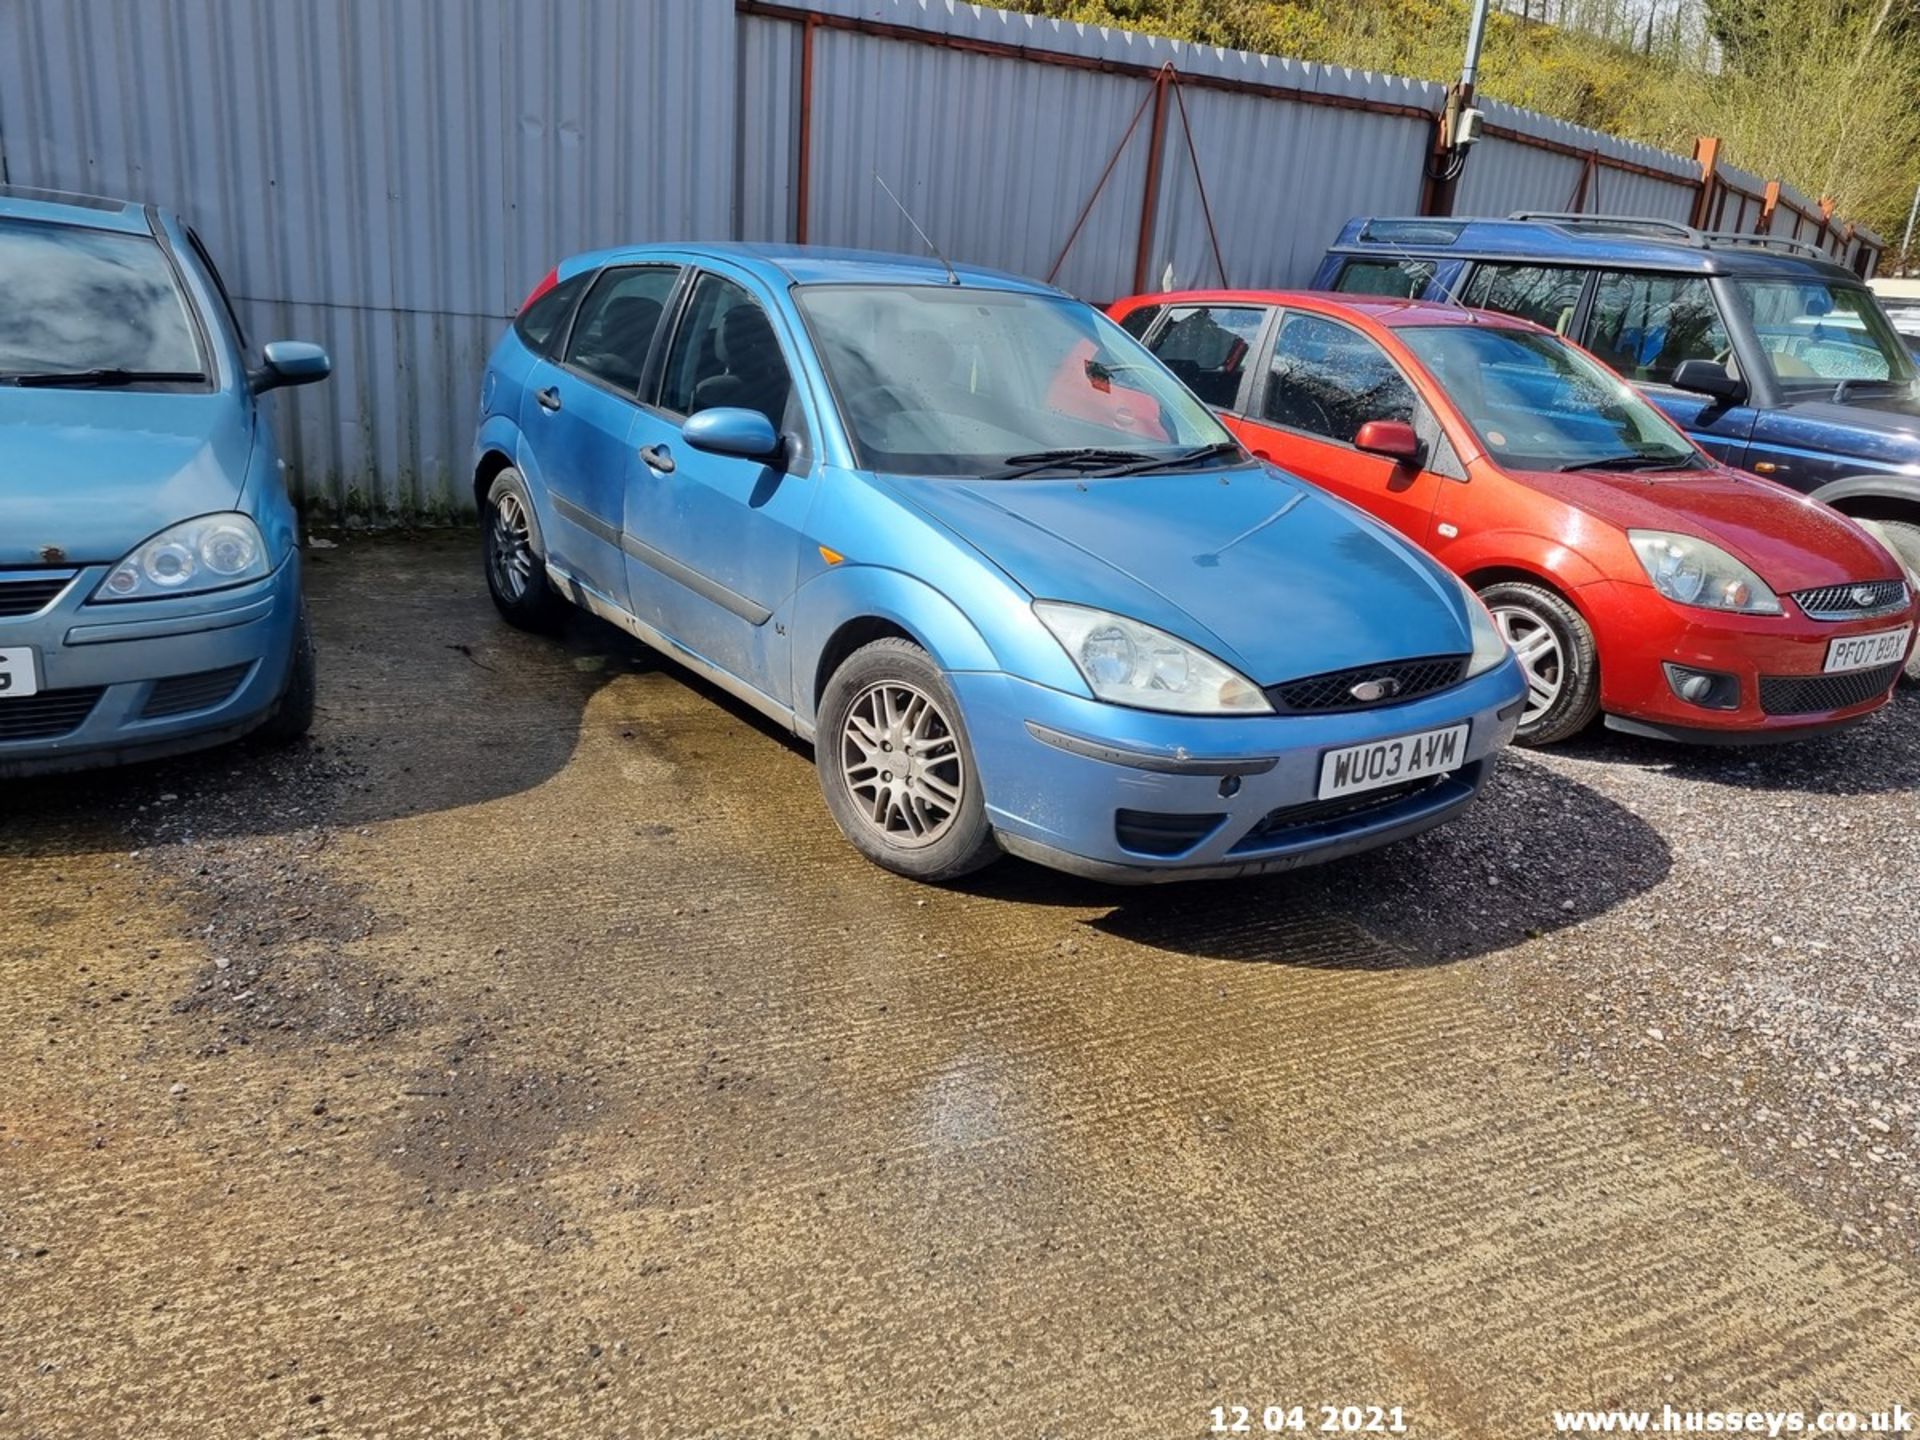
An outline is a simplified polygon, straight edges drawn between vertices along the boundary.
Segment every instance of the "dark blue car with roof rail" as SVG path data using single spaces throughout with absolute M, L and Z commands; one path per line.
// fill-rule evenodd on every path
M 1862 279 L 1808 244 L 1769 237 L 1702 231 L 1659 219 L 1521 212 L 1507 219 L 1355 218 L 1346 225 L 1313 277 L 1314 289 L 1438 300 L 1519 315 L 1574 339 L 1638 385 L 1707 449 L 1724 460 L 1823 500 L 1873 529 L 1920 585 L 1920 396 L 1914 360 Z

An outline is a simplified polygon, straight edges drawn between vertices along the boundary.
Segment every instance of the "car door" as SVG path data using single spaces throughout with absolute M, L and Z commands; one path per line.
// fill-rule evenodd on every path
M 648 353 L 680 271 L 672 265 L 611 266 L 593 279 L 554 358 L 538 360 L 526 383 L 520 424 L 537 459 L 554 521 L 544 535 L 550 559 L 586 585 L 620 606 L 627 601 L 626 568 L 621 542 L 631 451 L 629 436 L 638 415 L 637 391 Z
M 782 705 L 791 705 L 792 690 L 788 640 L 771 618 L 796 587 L 802 532 L 812 493 L 812 428 L 783 325 L 744 284 L 715 272 L 700 272 L 689 287 L 657 380 L 654 402 L 642 411 L 631 445 L 640 465 L 626 496 L 624 543 L 632 611 L 674 641 Z M 715 407 L 740 407 L 765 414 L 783 440 L 783 452 L 773 463 L 701 451 L 686 443 L 681 427 L 694 413 Z
M 1581 337 L 1584 346 L 1638 387 L 1709 452 L 1733 466 L 1744 464 L 1758 412 L 1746 404 L 1730 405 L 1703 395 L 1677 390 L 1669 381 L 1683 360 L 1700 359 L 1725 364 L 1734 375 L 1739 373 L 1732 341 L 1706 276 L 1639 271 L 1600 271 Z
M 1252 395 L 1253 413 L 1227 419 L 1231 429 L 1255 453 L 1367 510 L 1416 542 L 1426 544 L 1440 487 L 1463 475 L 1442 430 L 1398 366 L 1374 340 L 1348 324 L 1315 313 L 1284 310 L 1274 330 L 1264 376 Z M 1352 443 L 1362 425 L 1373 420 L 1395 420 L 1411 425 L 1427 444 L 1422 464 L 1410 464 L 1360 451 Z

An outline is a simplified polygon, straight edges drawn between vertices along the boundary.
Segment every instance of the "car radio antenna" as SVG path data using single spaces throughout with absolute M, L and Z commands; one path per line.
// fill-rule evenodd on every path
M 946 269 L 950 284 L 957 287 L 962 283 L 955 269 L 876 169 L 872 177 L 905 218 L 927 248 L 942 265 Z

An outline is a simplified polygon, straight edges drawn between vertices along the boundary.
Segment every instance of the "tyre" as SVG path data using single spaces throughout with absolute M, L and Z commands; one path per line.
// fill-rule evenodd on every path
M 1863 524 L 1892 552 L 1906 573 L 1910 589 L 1920 591 L 1920 524 L 1903 520 L 1861 520 Z M 1906 666 L 1905 677 L 1909 683 L 1920 683 L 1920 647 L 1916 647 Z
M 1531 746 L 1551 745 L 1582 731 L 1592 722 L 1599 710 L 1599 672 L 1597 652 L 1590 628 L 1576 610 L 1560 596 L 1542 586 L 1517 582 L 1498 582 L 1478 591 L 1520 662 L 1529 686 L 1515 743 Z
M 482 514 L 483 560 L 489 591 L 499 612 L 512 626 L 538 633 L 551 633 L 559 628 L 566 618 L 569 603 L 554 590 L 547 576 L 535 512 L 525 482 L 518 471 L 510 467 L 502 470 L 490 484 Z
M 960 709 L 939 668 L 919 645 L 903 638 L 886 637 L 856 650 L 830 678 L 823 693 L 816 736 L 816 767 L 828 808 L 843 834 L 869 859 L 889 870 L 924 882 L 944 882 L 983 867 L 1000 854 L 986 815 L 977 769 Z
M 259 731 L 260 737 L 271 744 L 289 744 L 302 738 L 310 731 L 315 715 L 317 691 L 317 659 L 307 612 L 303 601 L 295 625 L 294 651 L 286 684 L 272 712 Z

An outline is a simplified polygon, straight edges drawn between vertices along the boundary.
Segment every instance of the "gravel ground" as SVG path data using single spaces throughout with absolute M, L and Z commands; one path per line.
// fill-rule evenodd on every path
M 597 623 L 552 642 L 505 630 L 487 607 L 465 537 L 350 543 L 312 558 L 325 679 L 315 740 L 15 789 L 0 828 L 0 1435 L 295 1435 L 1202 1435 L 1213 1403 L 1404 1403 L 1417 1436 L 1532 1436 L 1551 1405 L 1911 1401 L 1920 1291 L 1914 1155 L 1920 692 L 1855 731 L 1788 748 L 1706 753 L 1604 735 L 1506 762 L 1481 805 L 1445 830 L 1335 867 L 1257 882 L 1118 892 L 1007 861 L 956 889 L 926 891 L 866 867 L 832 833 L 802 749 Z

